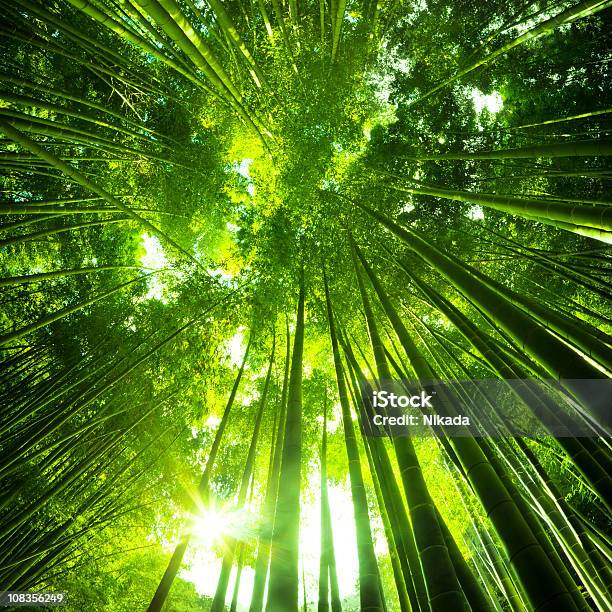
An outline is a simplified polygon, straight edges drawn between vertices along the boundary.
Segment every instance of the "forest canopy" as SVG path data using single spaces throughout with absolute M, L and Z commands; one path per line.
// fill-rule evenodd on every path
M 610 404 L 612 361 L 611 264 L 609 6 L 608 0 L 82 0 L 2 0 L 0 87 L 0 591 L 65 593 L 65 610 L 119 612 L 356 610 L 413 612 L 610 610 L 612 603 L 612 469 Z M 443 418 L 466 414 L 471 427 L 437 426 L 415 434 L 378 427 L 374 395 L 385 388 L 411 395 L 441 380 L 432 412 Z

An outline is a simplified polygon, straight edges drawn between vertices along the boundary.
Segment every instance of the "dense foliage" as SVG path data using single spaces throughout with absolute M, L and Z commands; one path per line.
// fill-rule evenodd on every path
M 576 379 L 606 381 L 612 372 L 610 167 L 609 2 L 461 0 L 2 0 L 0 82 L 0 328 L 0 589 L 67 592 L 67 610 L 133 611 L 250 610 L 452 610 L 609 610 L 612 603 L 610 412 L 608 403 L 595 400 Z M 493 379 L 541 380 L 542 394 L 521 383 L 504 387 L 516 405 L 542 417 L 549 430 L 522 437 L 497 401 L 453 382 L 438 413 L 451 417 L 461 401 L 476 424 L 472 431 L 437 428 L 422 436 L 386 436 L 372 430 L 370 395 L 386 381 Z M 562 424 L 579 422 L 586 435 L 553 437 L 550 423 Z M 496 435 L 480 436 L 478 421 L 491 423 Z

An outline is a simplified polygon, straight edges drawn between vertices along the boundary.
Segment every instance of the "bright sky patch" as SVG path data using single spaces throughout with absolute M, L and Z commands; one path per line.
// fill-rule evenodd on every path
M 485 110 L 486 110 L 490 113 L 494 114 L 503 109 L 503 101 L 501 96 L 497 91 L 490 94 L 485 94 L 474 87 L 471 91 L 471 95 L 476 113 L 479 114 Z
M 151 236 L 146 232 L 142 234 L 141 247 L 144 247 L 144 253 L 139 259 L 142 266 L 149 270 L 159 270 L 167 267 L 168 263 L 162 246 L 159 240 L 156 236 Z M 166 303 L 167 300 L 165 294 L 165 288 L 159 274 L 154 274 L 147 279 L 148 292 L 143 299 L 145 300 L 156 299 Z

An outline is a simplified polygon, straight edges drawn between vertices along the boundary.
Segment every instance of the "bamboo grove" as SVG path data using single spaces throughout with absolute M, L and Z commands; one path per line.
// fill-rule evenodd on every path
M 123 611 L 460 611 L 515 612 L 606 611 L 612 608 L 610 400 L 593 394 L 612 374 L 612 258 L 610 95 L 607 0 L 317 0 L 2 0 L 0 87 L 0 362 L 0 591 L 66 592 L 68 610 Z M 465 408 L 476 428 L 434 427 L 425 434 L 395 434 L 375 424 L 372 396 L 389 381 L 408 391 L 411 381 L 446 381 L 435 415 L 452 418 Z M 495 397 L 464 382 L 473 380 L 494 380 L 517 411 L 506 411 Z

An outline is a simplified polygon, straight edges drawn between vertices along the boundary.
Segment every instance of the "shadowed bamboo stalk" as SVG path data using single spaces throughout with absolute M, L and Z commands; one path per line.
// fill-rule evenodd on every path
M 373 397 L 373 388 L 367 380 L 356 359 L 350 344 L 342 334 L 339 339 L 347 359 L 353 387 L 353 398 L 358 408 L 358 413 L 361 419 L 362 430 L 371 449 L 371 453 L 384 502 L 388 511 L 388 516 L 400 558 L 400 564 L 413 611 L 427 610 L 429 606 L 422 565 L 419 558 L 413 531 L 385 444 L 382 438 L 374 434 L 372 419 L 374 415 L 372 404 L 369 398 Z
M 494 289 L 488 282 L 483 282 L 484 275 L 465 263 L 461 263 L 439 250 L 434 244 L 429 242 L 412 228 L 408 229 L 397 224 L 384 215 L 361 203 L 354 203 L 403 240 L 406 245 L 467 296 L 474 303 L 481 308 L 532 357 L 548 371 L 552 378 L 558 378 L 563 386 L 576 396 L 595 421 L 601 424 L 607 423 L 609 415 L 579 383 L 575 383 L 575 379 L 602 379 L 606 376 L 562 341 L 551 334 L 540 324 L 514 305 L 501 291 Z M 591 344 L 596 345 L 596 339 L 592 338 Z
M 523 369 L 508 359 L 498 350 L 498 346 L 448 300 L 424 283 L 404 265 L 399 264 L 402 269 L 430 300 L 433 305 L 448 318 L 483 357 L 497 375 L 506 380 L 516 380 L 516 384 L 509 386 L 509 390 L 514 394 L 521 403 L 545 415 L 549 426 L 554 425 L 566 426 L 571 432 L 573 421 L 564 418 L 564 413 L 545 393 L 537 394 L 520 379 L 527 378 Z M 602 452 L 589 452 L 588 449 L 595 450 L 588 439 L 580 439 L 569 436 L 562 436 L 557 441 L 583 475 L 590 486 L 595 490 L 606 505 L 610 508 L 612 501 L 612 484 L 606 471 L 598 461 L 599 457 L 606 457 Z
M 427 588 L 431 611 L 448 609 L 469 610 L 469 605 L 461 586 L 442 530 L 438 520 L 438 514 L 429 493 L 411 437 L 407 435 L 400 437 L 394 436 L 392 440 L 399 467 L 412 525 Z M 379 385 L 392 380 L 381 339 L 358 265 L 359 252 L 352 238 L 349 236 L 354 263 L 354 268 L 365 314 L 371 344 L 375 359 Z
M 464 436 L 453 435 L 449 440 L 475 493 L 479 498 L 506 549 L 510 562 L 520 579 L 535 609 L 554 611 L 565 605 L 567 610 L 577 609 L 572 597 L 542 548 L 516 504 L 476 440 L 466 431 Z M 378 279 L 357 247 L 356 252 L 387 315 L 416 373 L 420 380 L 437 380 L 436 376 L 410 336 Z M 449 398 L 441 406 L 447 414 L 456 414 Z
M 81 302 L 75 305 L 64 308 L 48 315 L 35 322 L 10 332 L 0 335 L 0 346 L 21 338 L 30 333 L 48 325 L 80 310 L 107 298 L 127 287 L 150 276 L 155 273 L 150 273 L 136 278 L 121 284 L 107 291 L 101 293 L 87 300 Z

